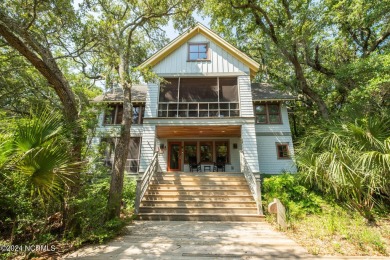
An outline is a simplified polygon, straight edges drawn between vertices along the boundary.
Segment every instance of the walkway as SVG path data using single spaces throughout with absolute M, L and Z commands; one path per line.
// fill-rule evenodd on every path
M 274 231 L 266 222 L 256 223 L 234 222 L 187 222 L 175 221 L 167 222 L 163 221 L 159 222 L 155 221 L 137 221 L 127 227 L 127 234 L 105 245 L 85 247 L 67 256 L 67 258 L 86 259 L 191 259 L 274 259 L 278 258 L 289 259 L 296 259 L 310 257 L 306 250 L 281 233 Z

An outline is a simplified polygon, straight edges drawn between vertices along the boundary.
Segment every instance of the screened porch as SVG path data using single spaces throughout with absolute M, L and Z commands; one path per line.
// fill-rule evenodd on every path
M 240 116 L 240 110 L 238 93 L 237 78 L 235 77 L 213 77 L 211 78 L 164 78 L 165 82 L 160 84 L 160 89 L 158 111 L 158 117 L 235 117 Z

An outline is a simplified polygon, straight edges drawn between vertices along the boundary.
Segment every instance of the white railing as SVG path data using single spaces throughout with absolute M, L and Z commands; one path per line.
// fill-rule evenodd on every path
M 144 173 L 142 177 L 142 178 L 137 180 L 136 194 L 135 205 L 135 213 L 138 214 L 139 210 L 140 204 L 148 188 L 149 184 L 150 181 L 154 174 L 158 171 L 159 167 L 158 158 L 158 153 L 155 153 L 148 167 Z
M 158 107 L 158 117 L 231 117 L 240 116 L 239 102 L 159 102 Z
M 262 205 L 261 198 L 261 189 L 260 176 L 257 177 L 259 178 L 256 178 L 249 165 L 246 159 L 243 151 L 240 151 L 240 157 L 241 171 L 244 175 L 246 179 L 254 199 L 256 203 L 257 209 L 257 211 L 259 215 L 263 215 Z

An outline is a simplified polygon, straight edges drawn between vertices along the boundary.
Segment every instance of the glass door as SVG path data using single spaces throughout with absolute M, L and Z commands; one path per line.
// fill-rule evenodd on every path
M 168 171 L 181 171 L 181 153 L 182 155 L 181 148 L 181 143 L 179 142 L 171 142 L 169 143 L 168 144 Z

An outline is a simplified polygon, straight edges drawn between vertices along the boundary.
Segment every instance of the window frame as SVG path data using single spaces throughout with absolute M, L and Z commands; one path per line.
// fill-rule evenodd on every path
M 291 159 L 290 151 L 289 147 L 289 143 L 276 143 L 276 147 L 277 159 L 280 160 L 286 160 Z M 280 156 L 279 149 L 281 147 L 286 147 L 287 153 L 287 155 L 285 156 Z
M 256 123 L 257 124 L 275 124 L 273 125 L 279 124 L 283 124 L 282 118 L 281 107 L 281 103 L 279 102 L 276 103 L 274 102 L 270 103 L 255 103 L 254 106 L 254 112 Z M 278 114 L 275 113 L 271 114 L 270 113 L 269 105 L 270 106 L 272 105 L 277 105 L 278 107 Z M 256 112 L 256 107 L 258 106 L 265 106 L 265 113 L 260 113 Z M 270 115 L 278 115 L 279 117 L 279 118 L 278 122 L 270 122 Z M 258 122 L 257 119 L 257 115 L 265 115 L 266 119 L 266 121 L 264 122 Z
M 142 125 L 143 123 L 145 109 L 145 105 L 141 104 L 133 104 L 132 107 L 133 111 L 132 112 L 132 125 Z M 135 107 L 139 107 L 140 112 L 137 114 L 139 114 L 138 118 L 138 122 L 135 123 L 133 122 L 134 110 Z
M 104 109 L 103 124 L 104 126 L 117 125 L 121 124 L 121 122 L 117 123 L 119 107 L 122 105 L 120 104 L 115 103 L 113 104 L 108 104 L 106 108 Z M 111 117 L 110 123 L 108 123 L 106 122 L 107 112 L 108 112 L 114 117 Z M 122 120 L 123 118 L 123 109 L 122 110 Z M 113 108 L 112 110 L 109 108 Z M 123 103 L 122 106 L 123 107 Z
M 209 44 L 209 42 L 189 42 L 187 45 L 187 62 L 193 62 L 206 61 L 210 61 Z M 195 45 L 199 46 L 200 45 L 205 45 L 206 47 L 206 56 L 208 56 L 204 59 L 199 59 L 199 54 L 204 52 L 191 52 L 190 50 L 191 46 L 195 46 Z M 191 59 L 191 53 L 197 53 L 198 58 L 196 59 Z
M 114 104 L 108 104 L 106 108 L 104 109 L 103 122 L 103 126 L 121 125 L 123 118 L 123 103 L 116 103 Z M 140 107 L 140 111 L 137 124 L 132 122 L 132 125 L 142 125 L 143 123 L 144 116 L 145 110 L 145 104 L 143 103 L 139 103 L 135 104 L 132 104 L 132 109 L 134 109 L 134 107 Z M 106 123 L 106 119 L 107 113 L 108 112 L 113 116 L 110 123 Z M 121 119 L 118 123 L 118 116 L 120 112 L 120 107 L 122 107 L 121 115 Z M 114 108 L 111 110 L 112 109 L 109 110 L 110 107 Z

